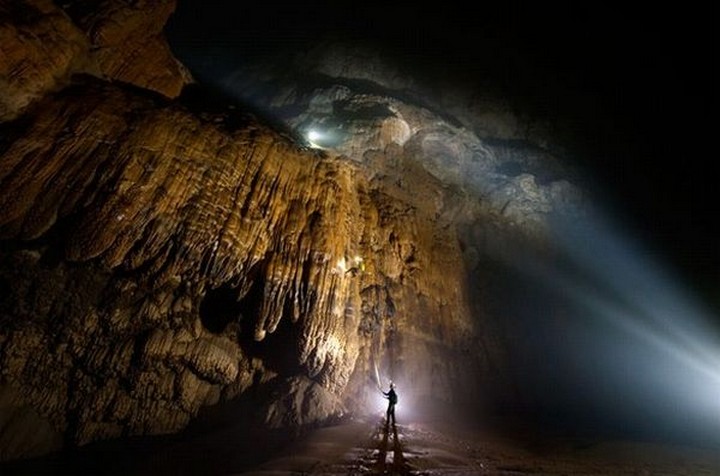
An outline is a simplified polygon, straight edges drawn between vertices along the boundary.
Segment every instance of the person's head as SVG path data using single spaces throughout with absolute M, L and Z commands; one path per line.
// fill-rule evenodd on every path
M 392 382 L 390 382 L 390 389 L 394 389 L 395 387 L 394 383 Z

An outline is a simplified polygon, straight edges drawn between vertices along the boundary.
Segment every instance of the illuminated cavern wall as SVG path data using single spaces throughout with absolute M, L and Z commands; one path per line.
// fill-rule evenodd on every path
M 491 150 L 471 132 L 449 125 L 422 107 L 380 98 L 408 121 L 380 116 L 380 132 L 370 145 L 356 140 L 338 151 L 314 151 L 230 106 L 208 111 L 198 86 L 179 93 L 190 77 L 170 53 L 160 31 L 174 3 L 104 2 L 89 9 L 85 2 L 69 2 L 63 10 L 50 1 L 30 0 L 2 7 L 2 116 L 0 147 L 0 231 L 3 241 L 0 276 L 5 290 L 0 308 L 1 457 L 36 455 L 61 446 L 130 435 L 177 432 L 186 426 L 202 407 L 259 393 L 256 418 L 270 427 L 296 426 L 371 409 L 376 391 L 375 365 L 379 365 L 384 385 L 394 378 L 407 406 L 481 400 L 480 389 L 500 378 L 507 342 L 483 303 L 484 255 L 507 252 L 505 234 L 539 236 L 543 216 L 575 196 L 574 188 L 562 180 L 541 181 L 506 165 L 517 162 L 518 154 L 502 153 L 504 145 Z M 459 180 L 471 173 L 492 178 L 490 189 L 476 190 Z M 351 155 L 364 148 L 361 161 Z

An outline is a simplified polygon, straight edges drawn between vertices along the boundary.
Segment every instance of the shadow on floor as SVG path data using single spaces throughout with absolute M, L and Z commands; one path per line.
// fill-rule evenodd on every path
M 381 474 L 406 475 L 410 474 L 410 469 L 406 462 L 403 452 L 403 446 L 398 434 L 398 427 L 394 421 L 390 426 L 389 421 L 384 420 L 379 429 L 381 437 L 377 446 L 378 452 L 373 470 L 373 474 Z M 391 462 L 388 462 L 388 453 L 392 454 Z M 389 441 L 392 435 L 392 442 Z

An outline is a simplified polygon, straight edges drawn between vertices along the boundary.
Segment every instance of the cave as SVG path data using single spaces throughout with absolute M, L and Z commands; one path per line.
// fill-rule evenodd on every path
M 482 17 L 455 4 L 402 6 L 203 2 L 192 0 L 16 0 L 0 2 L 0 433 L 1 474 L 499 474 L 720 474 L 720 254 L 716 243 L 715 184 L 706 159 L 713 153 L 712 107 L 716 82 L 711 15 L 681 10 L 638 13 L 547 5 L 517 10 L 497 4 L 484 4 Z M 663 28 L 670 21 L 696 25 L 680 39 Z M 391 387 L 398 397 L 392 424 L 387 415 Z
M 210 332 L 216 334 L 222 334 L 232 322 L 236 322 L 240 320 L 241 314 L 243 307 L 238 302 L 237 296 L 233 289 L 228 287 L 221 287 L 207 292 L 200 304 L 199 314 L 203 326 Z

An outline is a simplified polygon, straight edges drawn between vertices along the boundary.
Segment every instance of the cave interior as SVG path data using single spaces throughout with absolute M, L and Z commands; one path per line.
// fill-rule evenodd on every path
M 251 470 L 264 474 L 706 474 L 720 470 L 720 300 L 720 258 L 714 232 L 714 177 L 708 171 L 715 78 L 711 15 L 658 8 L 653 17 L 611 9 L 543 5 L 517 11 L 494 4 L 479 15 L 457 7 L 340 7 L 329 2 L 245 5 L 183 0 L 136 1 L 0 0 L 0 471 L 9 474 L 228 474 Z M 698 26 L 680 39 L 666 33 L 670 20 Z M 385 422 L 390 384 L 399 394 L 394 424 Z

